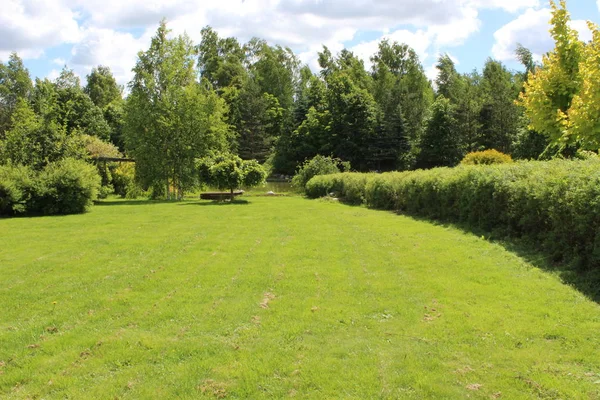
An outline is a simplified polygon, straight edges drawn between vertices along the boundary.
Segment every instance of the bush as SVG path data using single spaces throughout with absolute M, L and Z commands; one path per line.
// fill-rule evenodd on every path
M 99 190 L 98 192 L 97 199 L 106 199 L 110 194 L 114 193 L 114 189 L 113 185 L 109 184 L 107 185 L 102 185 Z
M 33 173 L 30 168 L 22 166 L 10 166 L 0 166 L 0 216 L 7 216 L 25 213 L 26 209 L 25 204 L 29 197 L 32 189 L 33 183 L 32 177 Z
M 97 197 L 99 192 L 101 179 L 95 167 L 80 160 L 70 159 L 64 159 L 58 162 L 48 164 L 42 171 L 36 172 L 25 166 L 0 166 L 0 214 L 5 216 L 21 214 L 42 214 L 47 215 L 80 213 L 85 211 Z
M 31 197 L 27 202 L 27 212 L 48 215 L 82 213 L 96 200 L 101 184 L 101 180 L 95 167 L 80 160 L 70 159 L 64 159 L 55 163 L 51 163 L 42 170 L 34 184 L 34 189 Z
M 292 186 L 301 190 L 305 190 L 308 181 L 315 176 L 339 173 L 341 172 L 350 170 L 350 164 L 339 159 L 318 155 L 310 160 L 305 161 L 303 165 L 299 167 L 295 175 L 292 180 Z
M 513 161 L 510 155 L 508 155 L 493 149 L 488 150 L 468 153 L 462 160 L 461 163 L 463 165 L 488 165 L 495 164 L 512 163 Z
M 137 188 L 140 193 L 141 191 L 135 182 L 135 166 L 131 163 L 120 163 L 118 167 L 117 167 L 112 170 L 112 181 L 114 189 L 114 193 L 124 198 L 127 197 L 127 193 L 135 193 Z
M 313 198 L 323 196 L 333 192 L 342 199 L 355 204 L 360 201 L 372 208 L 404 211 L 414 215 L 454 222 L 465 223 L 476 229 L 526 239 L 538 246 L 555 260 L 573 262 L 583 267 L 600 269 L 600 160 L 595 158 L 584 161 L 557 160 L 544 162 L 538 161 L 491 165 L 465 165 L 454 168 L 444 168 L 380 174 L 334 174 L 314 177 L 306 185 L 306 194 Z

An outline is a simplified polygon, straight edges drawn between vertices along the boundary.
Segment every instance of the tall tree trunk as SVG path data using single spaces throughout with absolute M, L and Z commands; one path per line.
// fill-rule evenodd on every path
M 234 200 L 234 196 L 233 192 L 234 190 L 232 187 L 230 190 L 230 201 L 233 202 Z

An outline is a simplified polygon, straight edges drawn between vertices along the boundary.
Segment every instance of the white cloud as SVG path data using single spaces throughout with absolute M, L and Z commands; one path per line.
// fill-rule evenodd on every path
M 461 17 L 453 20 L 445 24 L 430 27 L 429 31 L 435 34 L 435 43 L 438 47 L 449 46 L 457 46 L 463 44 L 465 40 L 478 31 L 481 24 L 481 22 L 478 18 L 478 13 L 476 9 L 472 8 L 467 8 L 463 10 Z
M 191 0 L 171 0 L 167 1 L 161 0 L 68 0 L 71 6 L 79 12 L 89 25 L 101 28 L 121 29 L 124 28 L 144 28 L 150 25 L 155 25 L 161 18 L 173 19 L 196 11 L 205 7 L 205 5 L 197 1 Z
M 67 61 L 64 59 L 59 57 L 52 60 L 52 64 L 59 65 L 57 66 L 62 66 L 66 65 Z
M 354 53 L 365 61 L 365 64 L 369 69 L 371 65 L 369 58 L 377 51 L 379 42 L 383 39 L 388 39 L 392 42 L 405 43 L 414 49 L 422 62 L 427 62 L 431 53 L 438 54 L 441 47 L 451 47 L 461 45 L 466 39 L 479 30 L 480 24 L 477 11 L 472 8 L 467 8 L 462 11 L 461 16 L 444 24 L 431 26 L 426 29 L 419 29 L 415 31 L 404 29 L 396 30 L 390 33 L 383 34 L 380 38 L 367 42 L 363 42 L 350 48 Z M 437 59 L 437 55 L 433 58 Z
M 553 41 L 549 34 L 549 22 L 551 14 L 549 9 L 539 9 L 541 10 L 528 9 L 526 12 L 504 26 L 494 33 L 495 43 L 492 49 L 492 53 L 495 58 L 502 61 L 516 60 L 514 53 L 517 45 L 519 43 L 528 48 L 539 60 L 543 54 L 553 47 Z
M 587 42 L 591 41 L 593 39 L 593 35 L 589 28 L 587 24 L 587 21 L 581 20 L 575 20 L 570 22 L 570 27 L 578 31 L 580 40 Z
M 473 0 L 469 3 L 473 6 L 478 8 L 501 9 L 513 13 L 523 9 L 537 7 L 541 4 L 539 0 Z
M 138 50 L 147 48 L 149 39 L 154 33 L 159 19 L 166 15 L 169 28 L 176 34 L 186 33 L 196 42 L 200 40 L 200 29 L 209 23 L 222 37 L 235 36 L 241 43 L 258 36 L 269 42 L 291 47 L 298 55 L 300 60 L 317 70 L 317 54 L 325 44 L 334 54 L 344 48 L 344 43 L 351 42 L 359 30 L 379 31 L 385 38 L 412 46 L 423 61 L 429 54 L 437 52 L 441 46 L 455 46 L 460 44 L 479 29 L 480 23 L 476 9 L 465 0 L 382 0 L 375 2 L 364 0 L 349 2 L 342 0 L 319 1 L 315 0 L 224 0 L 202 4 L 192 0 L 174 0 L 169 3 L 158 0 L 68 0 L 85 21 L 80 31 L 80 41 L 74 47 L 69 65 L 82 75 L 88 74 L 92 67 L 101 64 L 109 66 L 120 84 L 124 84 L 130 79 Z M 377 49 L 379 39 L 355 45 L 352 50 L 370 66 L 369 58 Z M 129 33 L 123 33 L 122 28 L 144 28 L 143 39 L 137 39 Z
M 77 14 L 61 1 L 9 0 L 3 0 L 0 16 L 0 54 L 16 50 L 22 58 L 36 58 L 43 54 L 45 48 L 63 43 L 73 43 L 77 41 L 79 36 L 78 24 L 76 20 Z
M 513 13 L 525 10 L 523 14 L 497 32 L 494 53 L 497 58 L 506 59 L 511 57 L 514 44 L 518 41 L 534 50 L 545 51 L 548 43 L 540 38 L 540 31 L 547 32 L 548 10 L 538 8 L 544 0 L 244 0 L 3 0 L 0 22 L 0 59 L 6 58 L 11 50 L 17 50 L 22 58 L 40 57 L 47 48 L 66 43 L 74 45 L 70 54 L 59 54 L 59 58 L 84 77 L 92 68 L 100 64 L 109 66 L 120 84 L 124 84 L 131 78 L 137 52 L 146 49 L 161 17 L 167 18 L 169 27 L 176 35 L 185 32 L 196 42 L 200 39 L 200 29 L 209 24 L 223 37 L 234 36 L 242 43 L 253 37 L 260 37 L 271 43 L 291 47 L 302 61 L 317 69 L 317 53 L 326 44 L 334 54 L 353 41 L 359 32 L 368 31 L 380 35 L 376 40 L 354 44 L 351 49 L 369 65 L 369 57 L 374 54 L 381 37 L 407 44 L 414 48 L 426 66 L 434 62 L 432 55 L 459 46 L 480 30 L 479 9 L 501 10 Z
M 60 75 L 60 73 L 61 71 L 57 69 L 52 69 L 45 77 L 51 81 L 55 81 Z
M 435 62 L 430 65 L 425 67 L 425 74 L 431 82 L 435 82 L 439 74 L 439 70 L 436 67 L 437 63 Z
M 118 32 L 111 29 L 93 28 L 87 28 L 82 31 L 82 40 L 74 46 L 71 52 L 72 56 L 68 64 L 82 76 L 88 75 L 92 68 L 101 65 L 109 66 L 118 83 L 124 85 L 133 77 L 132 69 L 135 64 L 137 53 L 142 50 L 146 50 L 149 45 L 150 39 L 149 35 L 145 35 L 138 39 L 129 33 Z
M 453 0 L 442 1 L 438 0 L 406 0 L 402 1 L 392 0 L 380 0 L 375 2 L 367 0 L 357 0 L 353 1 L 339 0 L 317 1 L 281 0 L 276 8 L 286 14 L 299 15 L 304 15 L 308 14 L 322 17 L 329 20 L 341 20 L 346 22 L 356 20 L 367 21 L 372 20 L 377 22 L 388 21 L 398 24 L 402 23 L 418 25 L 437 24 L 442 24 L 460 15 L 461 1 Z
M 534 59 L 541 60 L 541 56 L 554 48 L 554 42 L 549 32 L 550 28 L 549 22 L 551 18 L 551 13 L 550 9 L 544 8 L 539 10 L 529 9 L 526 12 L 504 26 L 494 33 L 494 37 L 496 41 L 492 49 L 493 57 L 502 61 L 516 60 L 515 51 L 518 42 L 533 52 Z M 582 20 L 575 20 L 570 23 L 571 27 L 579 32 L 579 36 L 581 40 L 586 41 L 590 40 L 592 35 L 587 26 L 586 22 Z

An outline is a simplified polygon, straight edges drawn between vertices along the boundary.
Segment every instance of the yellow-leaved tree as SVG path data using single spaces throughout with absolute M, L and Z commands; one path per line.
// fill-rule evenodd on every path
M 561 0 L 558 7 L 554 1 L 550 0 L 552 11 L 551 28 L 550 32 L 555 42 L 555 48 L 543 57 L 542 66 L 531 72 L 520 96 L 520 102 L 524 106 L 526 115 L 530 121 L 530 128 L 549 137 L 552 143 L 560 148 L 569 145 L 576 143 L 577 138 L 569 133 L 570 125 L 569 121 L 570 113 L 574 99 L 581 91 L 584 81 L 581 71 L 582 66 L 585 62 L 587 47 L 578 37 L 578 32 L 569 26 L 570 16 L 566 8 L 566 2 Z
M 588 21 L 588 27 L 593 33 L 593 38 L 591 42 L 585 45 L 583 52 L 583 57 L 579 67 L 579 73 L 582 81 L 582 85 L 578 93 L 574 96 L 568 116 L 568 123 L 567 136 L 569 141 L 578 143 L 582 149 L 596 151 L 600 150 L 600 36 L 598 26 Z

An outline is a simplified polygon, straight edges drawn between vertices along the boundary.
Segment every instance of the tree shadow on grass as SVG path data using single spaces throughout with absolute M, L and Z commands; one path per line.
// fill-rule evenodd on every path
M 226 206 L 247 205 L 252 203 L 247 200 L 234 200 L 233 202 L 229 201 L 209 201 L 203 200 L 205 201 L 182 202 L 177 205 L 184 206 Z
M 228 201 L 209 201 L 201 200 L 203 201 L 185 199 L 181 201 L 171 200 L 126 200 L 96 201 L 93 205 L 102 207 L 111 206 L 142 206 L 166 204 L 180 205 L 195 205 L 199 206 L 220 205 L 243 205 L 251 203 L 247 200 L 235 200 L 232 202 Z
M 476 236 L 481 237 L 490 242 L 501 246 L 508 251 L 516 255 L 524 261 L 533 266 L 542 270 L 554 273 L 560 278 L 562 282 L 574 288 L 596 303 L 600 304 L 600 270 L 596 269 L 592 267 L 587 269 L 575 267 L 573 263 L 554 261 L 553 256 L 543 251 L 535 243 L 520 238 L 508 236 L 499 232 L 493 232 L 465 224 L 427 218 L 402 212 L 395 212 L 395 214 L 411 218 L 415 220 L 447 228 L 453 228 L 468 234 L 472 234 Z
M 149 205 L 168 204 L 166 203 L 175 204 L 180 203 L 179 201 L 171 200 L 116 200 L 104 201 L 101 200 L 93 202 L 95 206 L 132 206 Z

